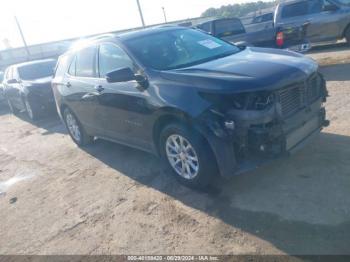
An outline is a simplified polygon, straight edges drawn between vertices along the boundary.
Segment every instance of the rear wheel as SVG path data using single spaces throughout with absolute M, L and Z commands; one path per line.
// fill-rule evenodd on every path
M 80 123 L 76 116 L 72 113 L 72 111 L 67 108 L 64 111 L 64 120 L 69 133 L 69 134 L 74 142 L 79 146 L 84 146 L 89 144 L 93 142 L 93 136 L 89 136 L 85 131 L 83 127 Z
M 28 117 L 32 120 L 37 120 L 39 117 L 39 110 L 31 103 L 29 101 L 27 97 L 23 98 L 25 107 Z
M 160 141 L 161 153 L 164 160 L 171 170 L 174 176 L 183 184 L 190 187 L 199 188 L 203 188 L 208 185 L 218 172 L 215 158 L 212 153 L 206 141 L 195 131 L 181 124 L 171 124 L 166 126 L 161 133 Z

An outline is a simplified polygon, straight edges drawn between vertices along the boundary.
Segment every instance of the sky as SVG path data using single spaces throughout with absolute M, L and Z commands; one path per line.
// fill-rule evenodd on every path
M 23 46 L 14 18 L 17 17 L 28 45 L 100 33 L 141 26 L 141 22 L 137 7 L 136 0 L 1 0 L 0 31 L 0 50 L 5 48 L 4 39 L 8 39 L 9 44 L 13 47 Z M 251 2 L 255 0 L 140 0 L 146 25 L 156 24 L 164 22 L 162 7 L 165 8 L 168 21 L 197 17 L 208 8 L 237 3 Z

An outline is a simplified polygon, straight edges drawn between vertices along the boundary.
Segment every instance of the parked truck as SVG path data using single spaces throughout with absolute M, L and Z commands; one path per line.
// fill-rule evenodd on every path
M 336 41 L 345 38 L 349 44 L 350 42 L 350 0 L 288 0 L 290 1 L 281 2 L 276 8 L 274 20 L 275 27 L 282 27 L 287 24 L 291 24 L 300 25 L 305 23 L 309 24 L 306 34 L 306 38 L 310 41 L 312 45 L 316 45 L 329 42 L 336 42 Z
M 307 51 L 309 46 L 306 37 L 308 23 L 299 24 L 297 25 L 289 24 L 284 26 L 272 27 L 268 27 L 255 32 L 248 32 L 239 18 L 222 18 L 218 19 L 212 19 L 203 23 L 196 25 L 196 27 L 214 36 L 233 43 L 251 46 L 278 48 L 288 48 L 297 51 Z

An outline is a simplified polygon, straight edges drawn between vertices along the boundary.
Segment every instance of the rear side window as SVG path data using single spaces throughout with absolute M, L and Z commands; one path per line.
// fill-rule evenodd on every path
M 224 20 L 217 20 L 215 23 L 215 35 L 218 37 L 222 37 L 226 36 L 235 35 L 243 33 L 245 33 L 245 30 L 240 20 L 232 19 L 226 19 Z
M 273 20 L 273 14 L 271 13 L 270 13 L 260 16 L 254 18 L 252 23 L 259 23 L 271 21 Z
M 303 2 L 299 2 L 292 4 L 284 6 L 283 10 L 282 11 L 282 18 L 290 18 L 294 17 L 303 16 L 308 14 L 308 5 L 307 1 L 301 1 Z
M 82 50 L 77 53 L 76 57 L 76 61 L 75 70 L 76 70 L 75 75 L 79 77 L 96 77 L 95 63 L 96 57 L 96 48 L 94 45 L 93 47 L 89 47 Z
M 198 26 L 198 28 L 206 32 L 211 33 L 211 23 L 209 22 L 205 23 L 204 23 Z

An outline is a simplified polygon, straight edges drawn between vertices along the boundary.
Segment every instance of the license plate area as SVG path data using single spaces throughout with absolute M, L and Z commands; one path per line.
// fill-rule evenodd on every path
M 320 128 L 319 119 L 318 117 L 315 117 L 305 123 L 304 125 L 288 134 L 286 138 L 286 150 L 288 151 L 297 145 L 315 131 Z

